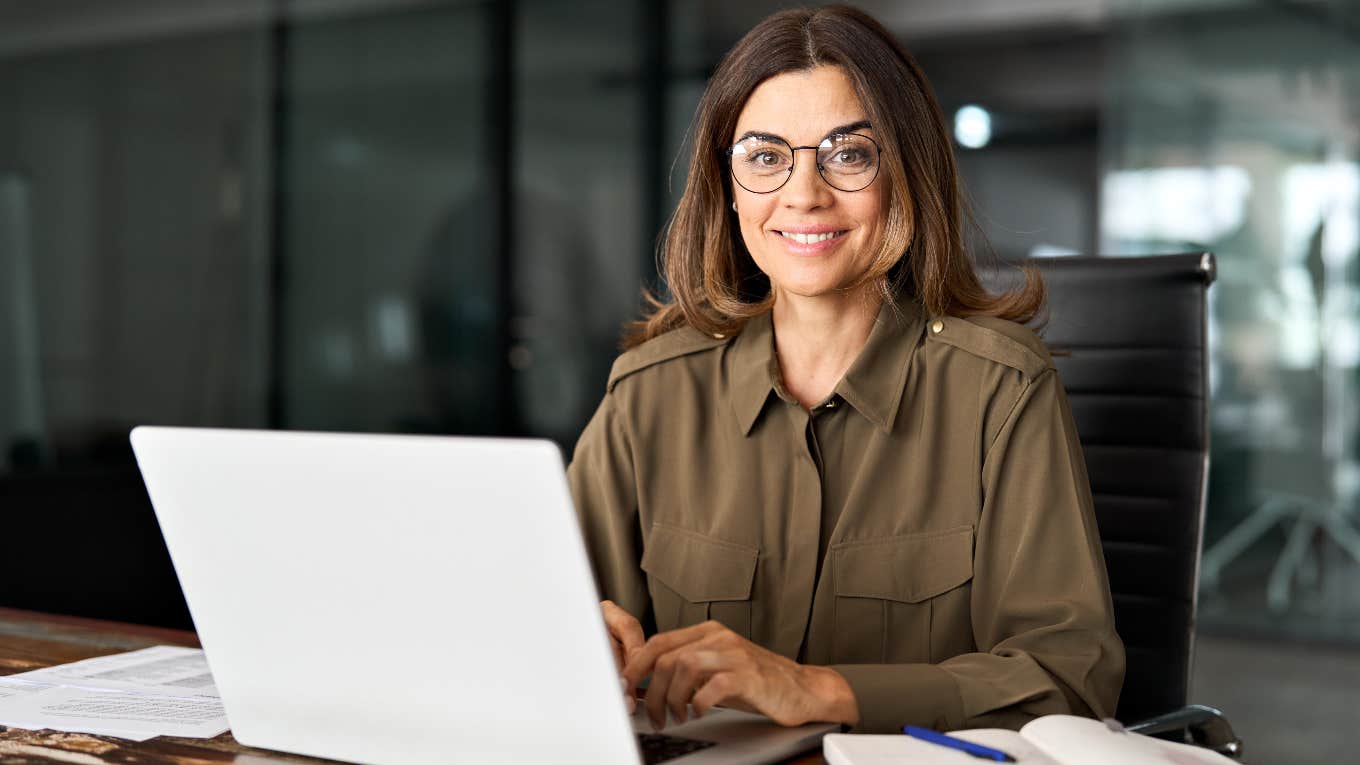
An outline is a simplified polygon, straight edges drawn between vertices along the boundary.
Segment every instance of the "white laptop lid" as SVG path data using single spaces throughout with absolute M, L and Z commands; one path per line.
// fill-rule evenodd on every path
M 132 432 L 133 447 L 236 738 L 248 745 L 360 762 L 409 763 L 461 760 L 471 762 L 635 763 L 637 752 L 601 619 L 597 599 L 556 446 L 547 441 L 326 434 L 140 427 Z

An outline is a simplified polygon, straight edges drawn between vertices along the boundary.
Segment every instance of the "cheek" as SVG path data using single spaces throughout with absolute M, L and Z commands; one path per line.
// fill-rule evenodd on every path
M 740 231 L 748 250 L 754 253 L 761 247 L 764 239 L 764 227 L 772 211 L 772 202 L 766 197 L 748 193 L 737 198 L 736 202 L 738 209 L 737 217 L 739 222 Z
M 886 194 L 878 193 L 855 200 L 855 217 L 861 224 L 866 234 L 866 246 L 870 249 L 876 249 L 876 243 L 885 235 L 889 216 L 889 202 Z

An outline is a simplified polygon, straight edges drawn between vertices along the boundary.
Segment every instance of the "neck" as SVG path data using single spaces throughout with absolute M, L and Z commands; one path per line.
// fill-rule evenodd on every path
M 772 317 L 780 371 L 785 389 L 806 408 L 811 409 L 831 394 L 867 341 L 881 306 L 881 299 L 862 292 L 820 296 L 808 298 L 781 292 L 777 292 Z

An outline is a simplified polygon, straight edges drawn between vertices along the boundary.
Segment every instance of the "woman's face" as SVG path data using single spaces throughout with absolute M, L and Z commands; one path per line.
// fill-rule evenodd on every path
M 776 296 L 785 293 L 809 297 L 830 294 L 854 282 L 870 267 L 886 216 L 885 179 L 878 177 L 860 191 L 848 192 L 833 188 L 819 175 L 814 151 L 796 151 L 793 174 L 779 190 L 757 194 L 732 181 L 741 234 L 756 264 L 770 280 Z M 821 66 L 814 69 L 777 75 L 757 86 L 738 117 L 732 143 L 751 133 L 779 136 L 791 147 L 819 145 L 828 135 L 858 124 L 851 132 L 877 138 L 872 128 L 863 126 L 868 118 L 844 69 L 834 66 Z

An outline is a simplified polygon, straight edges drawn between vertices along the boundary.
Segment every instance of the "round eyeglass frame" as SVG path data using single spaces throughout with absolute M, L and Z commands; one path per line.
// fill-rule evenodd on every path
M 777 186 L 766 191 L 757 191 L 742 184 L 732 165 L 732 158 L 737 144 L 735 143 L 721 152 L 728 160 L 729 170 L 734 182 L 746 191 L 757 194 L 769 194 L 780 190 L 788 183 L 797 167 L 797 152 L 804 150 L 818 151 L 826 143 L 838 136 L 854 136 L 868 141 L 875 147 L 876 159 L 872 174 L 867 182 L 855 189 L 844 189 L 831 182 L 826 176 L 822 162 L 816 162 L 817 174 L 830 188 L 847 193 L 853 193 L 864 190 L 876 180 L 881 164 L 882 150 L 874 139 L 861 133 L 849 132 L 826 136 L 817 146 L 791 146 L 786 140 L 773 136 L 768 137 L 781 143 L 790 149 L 791 164 L 782 182 Z

